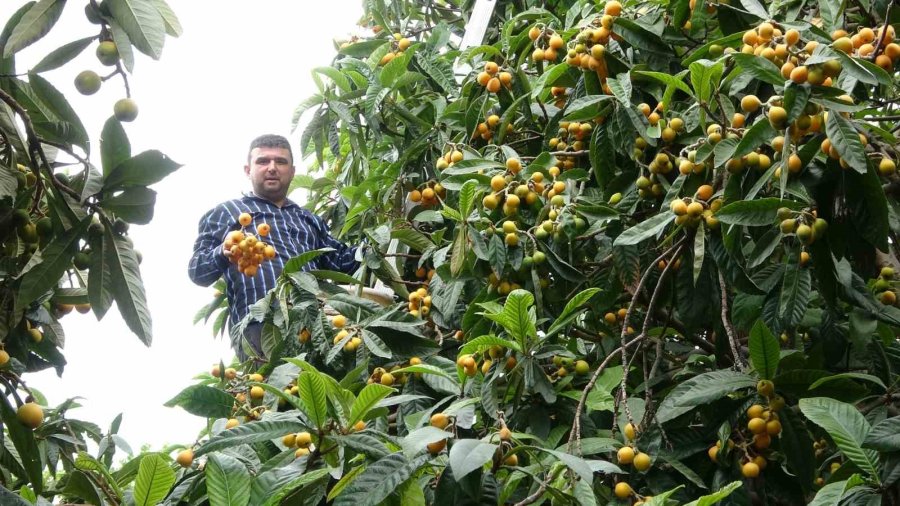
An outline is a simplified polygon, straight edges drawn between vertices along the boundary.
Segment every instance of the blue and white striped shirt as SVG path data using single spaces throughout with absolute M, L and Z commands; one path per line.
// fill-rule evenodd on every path
M 251 305 L 265 296 L 268 291 L 275 287 L 276 281 L 288 260 L 307 251 L 323 248 L 332 248 L 336 251 L 321 255 L 307 264 L 303 270 L 324 269 L 352 273 L 360 266 L 355 259 L 356 248 L 347 246 L 331 236 L 323 219 L 289 200 L 280 208 L 267 200 L 248 192 L 241 198 L 231 200 L 218 205 L 200 219 L 198 235 L 189 267 L 189 274 L 192 281 L 200 286 L 209 286 L 224 275 L 226 283 L 226 295 L 230 303 L 229 326 L 236 324 L 248 313 Z M 246 229 L 255 232 L 257 224 L 267 223 L 270 227 L 269 235 L 261 239 L 275 248 L 277 257 L 262 262 L 255 277 L 244 276 L 224 255 L 222 246 L 228 232 L 241 229 L 237 219 L 242 212 L 248 212 L 253 218 L 253 223 Z

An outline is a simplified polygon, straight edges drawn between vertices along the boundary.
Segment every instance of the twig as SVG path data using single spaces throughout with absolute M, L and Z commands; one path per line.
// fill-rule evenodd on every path
M 885 41 L 890 23 L 890 19 L 891 11 L 896 0 L 891 0 L 886 10 L 881 30 L 881 34 L 874 49 L 867 59 L 874 61 L 880 53 Z
M 721 292 L 721 310 L 722 322 L 727 334 L 734 359 L 734 365 L 740 370 L 744 370 L 745 366 L 739 352 L 733 326 L 730 321 L 728 315 L 728 295 L 724 276 L 721 270 L 717 273 Z

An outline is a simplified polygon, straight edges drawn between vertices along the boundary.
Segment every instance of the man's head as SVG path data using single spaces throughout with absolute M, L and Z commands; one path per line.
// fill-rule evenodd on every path
M 247 163 L 244 170 L 251 182 L 254 193 L 280 206 L 286 198 L 288 189 L 295 172 L 290 143 L 286 138 L 278 135 L 263 135 L 253 140 L 250 146 Z

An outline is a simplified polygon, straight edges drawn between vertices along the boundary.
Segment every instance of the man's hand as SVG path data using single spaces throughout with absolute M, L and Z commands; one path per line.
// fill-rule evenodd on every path
M 223 242 L 222 248 L 223 254 L 230 262 L 232 255 L 231 249 L 225 244 L 229 241 L 225 240 L 227 241 Z

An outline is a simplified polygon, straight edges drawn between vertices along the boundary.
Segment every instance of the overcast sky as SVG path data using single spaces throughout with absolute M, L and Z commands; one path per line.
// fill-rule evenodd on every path
M 92 313 L 83 316 L 74 312 L 62 319 L 68 339 L 64 352 L 69 363 L 61 380 L 51 371 L 25 376 L 27 383 L 45 393 L 53 406 L 72 396 L 81 396 L 84 407 L 70 412 L 70 416 L 93 421 L 106 429 L 118 413 L 125 412 L 121 433 L 136 451 L 145 443 L 156 449 L 167 443 L 192 443 L 204 425 L 203 420 L 178 409 L 161 405 L 191 383 L 192 377 L 222 359 L 228 362 L 233 355 L 227 341 L 212 338 L 210 326 L 191 325 L 194 313 L 212 298 L 212 289 L 193 286 L 186 273 L 200 216 L 217 203 L 237 196 L 250 186 L 242 172 L 248 144 L 257 134 L 270 133 L 288 134 L 297 150 L 300 132 L 290 133 L 291 116 L 296 105 L 316 91 L 309 70 L 329 63 L 335 54 L 332 40 L 356 32 L 363 0 L 331 0 L 314 8 L 307 2 L 292 0 L 259 0 L 238 2 L 169 0 L 185 30 L 178 39 L 168 38 L 160 62 L 138 55 L 130 86 L 141 111 L 136 121 L 125 126 L 135 154 L 147 149 L 158 149 L 185 166 L 153 187 L 158 193 L 154 222 L 144 227 L 131 227 L 131 236 L 144 258 L 141 268 L 153 321 L 154 344 L 146 349 L 112 309 L 99 324 Z M 85 68 L 104 73 L 90 46 L 76 61 L 46 75 L 67 97 L 84 122 L 94 146 L 98 145 L 99 133 L 116 100 L 125 96 L 120 80 L 109 80 L 95 96 L 83 97 L 74 90 L 73 77 Z M 60 45 L 98 32 L 83 17 L 83 2 L 69 2 L 57 27 L 47 37 L 19 54 L 18 71 L 23 71 Z M 4 22 L 25 1 L 0 1 L 0 17 Z M 99 167 L 99 151 L 91 156 Z

